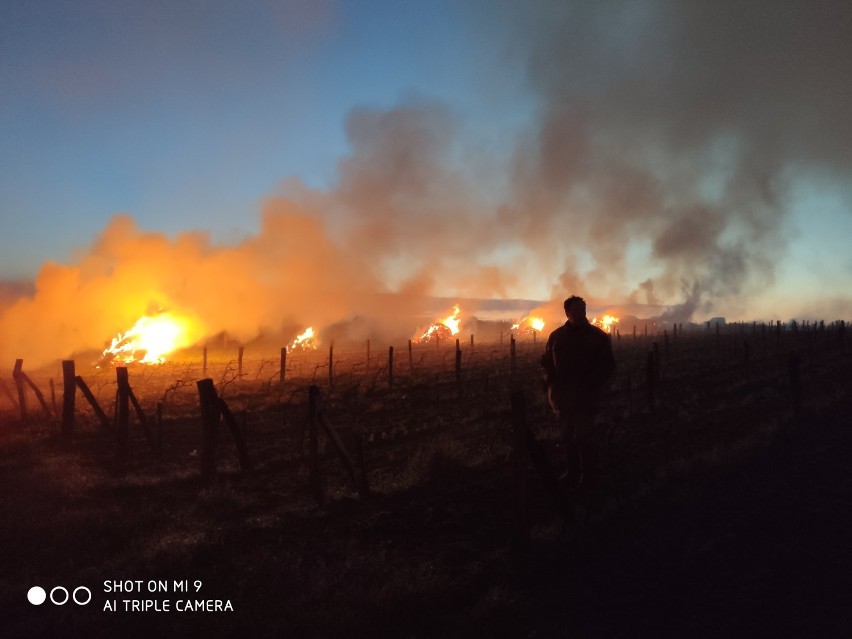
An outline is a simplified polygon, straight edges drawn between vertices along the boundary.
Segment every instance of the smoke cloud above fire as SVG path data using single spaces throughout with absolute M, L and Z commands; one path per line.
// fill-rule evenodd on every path
M 772 285 L 795 231 L 790 195 L 796 185 L 817 175 L 831 185 L 850 180 L 852 125 L 846 111 L 852 100 L 851 10 L 842 2 L 539 2 L 481 7 L 481 35 L 498 60 L 521 60 L 524 90 L 533 95 L 533 114 L 520 129 L 502 132 L 497 156 L 470 136 L 470 123 L 449 103 L 414 94 L 390 108 L 355 106 L 343 124 L 351 152 L 338 163 L 334 181 L 326 189 L 311 188 L 297 178 L 285 178 L 259 206 L 259 230 L 231 243 L 214 242 L 204 231 L 168 235 L 143 228 L 128 214 L 117 215 L 72 264 L 44 264 L 31 294 L 4 295 L 0 313 L 0 357 L 49 361 L 85 349 L 97 349 L 144 314 L 167 308 L 197 318 L 206 338 L 224 331 L 242 341 L 288 326 L 327 325 L 361 315 L 410 335 L 414 328 L 394 319 L 419 313 L 424 297 L 530 298 L 531 284 L 557 302 L 569 294 L 583 294 L 592 305 L 645 304 L 669 306 L 666 319 L 684 322 L 699 314 L 748 312 L 750 297 Z
M 776 263 L 784 258 L 789 237 L 790 192 L 796 182 L 821 174 L 840 184 L 850 179 L 852 127 L 844 106 L 852 100 L 852 41 L 847 37 L 852 18 L 849 6 L 838 2 L 660 2 L 540 3 L 513 16 L 526 27 L 517 46 L 530 52 L 530 79 L 542 101 L 538 122 L 515 156 L 514 199 L 503 217 L 536 244 L 550 236 L 554 252 L 567 244 L 569 256 L 556 293 L 567 286 L 594 295 L 613 295 L 613 275 L 625 282 L 635 281 L 633 264 L 645 262 L 651 276 L 634 283 L 629 294 L 634 301 L 681 305 L 672 315 L 683 322 L 697 310 L 737 308 L 759 289 L 773 284 Z M 576 263 L 589 254 L 591 266 L 580 277 Z M 631 261 L 631 246 L 641 259 Z

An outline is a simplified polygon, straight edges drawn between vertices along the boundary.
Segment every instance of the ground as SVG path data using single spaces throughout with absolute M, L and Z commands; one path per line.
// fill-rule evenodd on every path
M 724 346 L 710 336 L 662 352 L 663 371 L 655 405 L 647 404 L 642 377 L 647 348 L 618 343 L 619 375 L 600 422 L 610 435 L 605 462 L 606 498 L 599 513 L 580 506 L 572 523 L 560 520 L 533 466 L 529 468 L 531 544 L 526 553 L 513 548 L 510 390 L 520 385 L 530 400 L 528 422 L 555 465 L 559 462 L 558 437 L 537 392 L 534 345 L 522 352 L 513 375 L 507 361 L 484 358 L 460 389 L 454 379 L 451 354 L 389 390 L 378 383 L 327 390 L 325 409 L 352 451 L 360 437 L 371 495 L 359 495 L 327 440 L 321 453 L 327 498 L 321 507 L 311 496 L 305 459 L 305 404 L 299 379 L 271 398 L 267 387 L 219 383 L 247 438 L 254 468 L 241 473 L 231 442 L 220 433 L 219 477 L 208 486 L 200 484 L 198 423 L 189 392 L 184 406 L 172 398 L 160 427 L 163 449 L 154 453 L 134 424 L 129 457 L 117 459 L 112 436 L 85 422 L 72 445 L 62 441 L 50 420 L 22 422 L 8 411 L 4 420 L 0 469 L 4 568 L 0 577 L 0 635 L 7 637 L 74 636 L 233 636 L 239 632 L 258 637 L 842 637 L 851 635 L 852 513 L 850 357 L 833 341 L 789 341 L 787 350 L 769 340 L 764 352 L 752 346 L 752 371 L 740 371 L 738 334 Z M 25 596 L 32 585 L 88 587 L 94 595 L 89 605 L 31 606 Z M 167 581 L 169 593 L 104 593 L 105 580 Z M 230 600 L 233 612 L 176 612 L 176 599 Z M 123 612 L 122 599 L 171 600 L 170 612 Z M 795 390 L 788 381 L 788 355 L 801 356 L 801 388 Z M 175 593 L 174 581 L 201 582 L 198 594 Z M 121 606 L 117 613 L 102 610 L 112 598 Z M 801 406 L 787 400 L 801 392 Z M 438 362 L 451 363 L 444 376 Z

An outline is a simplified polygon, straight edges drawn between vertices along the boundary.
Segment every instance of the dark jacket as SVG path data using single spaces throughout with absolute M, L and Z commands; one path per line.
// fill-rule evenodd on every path
M 580 406 L 595 407 L 600 392 L 611 377 L 616 367 L 609 335 L 600 329 L 587 322 L 579 323 L 567 321 L 564 325 L 554 330 L 549 337 L 541 360 L 549 395 L 555 408 L 566 408 L 570 406 Z

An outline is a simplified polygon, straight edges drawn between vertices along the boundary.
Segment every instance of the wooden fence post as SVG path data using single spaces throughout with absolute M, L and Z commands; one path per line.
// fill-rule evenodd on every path
M 197 382 L 202 420 L 202 438 L 201 471 L 203 485 L 208 485 L 216 476 L 216 452 L 218 433 L 218 427 L 220 419 L 220 407 L 216 390 L 212 379 L 206 378 Z
M 516 370 L 516 341 L 514 337 L 514 334 L 510 334 L 510 352 L 511 368 L 511 372 L 514 374 Z
M 74 360 L 62 360 L 63 382 L 62 436 L 68 443 L 73 437 L 75 414 L 76 383 L 75 381 L 75 364 Z
M 280 351 L 280 372 L 279 383 L 282 387 L 285 381 L 285 376 L 287 360 L 287 347 L 282 347 Z
M 132 388 L 128 384 L 128 397 L 136 413 L 141 426 L 152 450 L 156 452 L 159 450 L 158 445 L 149 426 L 147 419 L 138 400 L 133 392 Z
M 13 371 L 13 379 L 17 388 L 18 398 L 18 403 L 20 410 L 20 414 L 21 420 L 26 420 L 27 416 L 26 397 L 23 379 L 21 376 L 23 363 L 23 359 L 17 359 Z
M 27 416 L 23 409 L 25 402 L 25 386 L 29 386 L 39 403 L 46 416 L 51 417 L 51 412 L 42 392 L 22 369 L 23 359 L 18 359 L 16 363 L 13 374 L 20 398 L 22 409 L 22 420 Z
M 243 376 L 243 366 L 244 350 L 244 346 L 240 345 L 238 349 L 238 379 L 241 379 Z
M 218 397 L 218 407 L 221 414 L 230 431 L 236 447 L 241 469 L 246 472 L 251 469 L 251 465 L 243 432 L 239 428 L 233 415 L 224 399 Z
M 413 380 L 413 359 L 412 346 L 412 342 L 409 338 L 408 343 L 408 349 L 409 369 L 409 373 Z
M 111 426 L 109 419 L 98 403 L 95 397 L 81 376 L 75 376 L 75 382 L 80 389 L 84 396 L 92 407 L 94 412 L 103 428 L 109 430 Z

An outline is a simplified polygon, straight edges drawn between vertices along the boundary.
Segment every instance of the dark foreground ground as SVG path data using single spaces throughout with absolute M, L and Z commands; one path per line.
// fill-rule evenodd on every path
M 322 509 L 311 499 L 301 456 L 269 438 L 252 474 L 242 475 L 226 462 L 218 483 L 200 489 L 195 452 L 154 460 L 142 454 L 118 468 L 105 441 L 94 435 L 69 450 L 50 438 L 23 436 L 15 425 L 5 424 L 0 471 L 0 637 L 106 636 L 157 637 L 657 637 L 852 637 L 852 404 L 848 358 L 839 358 L 830 366 L 809 368 L 809 399 L 798 415 L 785 404 L 769 415 L 772 402 L 784 402 L 783 395 L 764 394 L 770 404 L 758 405 L 752 384 L 744 401 L 726 407 L 725 421 L 763 419 L 761 428 L 743 429 L 748 436 L 700 448 L 698 433 L 683 438 L 678 454 L 667 451 L 668 462 L 621 475 L 620 470 L 657 449 L 627 438 L 610 460 L 608 498 L 602 511 L 589 517 L 581 507 L 575 524 L 560 523 L 533 473 L 531 479 L 532 545 L 525 556 L 512 552 L 511 464 L 505 441 L 490 434 L 506 419 L 506 410 L 453 413 L 448 405 L 424 406 L 418 414 L 431 424 L 447 412 L 464 422 L 453 432 L 413 428 L 399 443 L 366 450 L 374 493 L 363 500 L 346 487 L 346 475 L 328 477 L 329 501 Z M 29 605 L 25 593 L 32 586 L 87 586 L 94 593 L 89 605 Z M 229 600 L 232 612 L 178 612 L 178 599 Z M 125 612 L 124 600 L 170 601 L 170 611 Z M 143 593 L 105 593 L 104 580 L 142 580 Z M 174 581 L 200 581 L 199 594 L 175 592 Z M 684 424 L 688 397 L 669 407 Z M 147 580 L 166 581 L 166 592 L 147 593 Z M 545 429 L 537 433 L 553 450 L 554 440 Z M 686 376 L 678 379 L 678 392 L 690 385 Z M 712 419 L 701 417 L 701 429 L 712 427 Z M 114 599 L 119 610 L 103 610 Z M 339 467 L 331 456 L 325 467 Z

